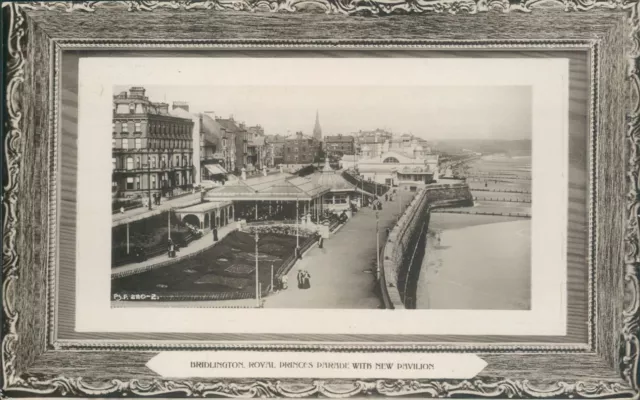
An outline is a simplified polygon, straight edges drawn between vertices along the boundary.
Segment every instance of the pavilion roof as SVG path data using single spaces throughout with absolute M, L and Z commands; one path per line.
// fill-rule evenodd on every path
M 282 200 L 286 201 L 305 200 L 310 200 L 320 195 L 329 191 L 327 187 L 321 186 L 307 178 L 282 173 L 256 177 L 232 182 L 218 188 L 213 189 L 206 194 L 205 199 L 210 200 L 223 200 L 221 199 L 250 201 L 255 200 Z

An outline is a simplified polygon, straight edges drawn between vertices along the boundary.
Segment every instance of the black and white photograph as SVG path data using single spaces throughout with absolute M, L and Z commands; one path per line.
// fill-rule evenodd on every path
M 640 369 L 640 179 L 640 9 L 634 1 L 324 0 L 132 0 L 3 2 L 3 246 L 0 398 L 97 397 L 353 398 L 376 397 L 589 399 L 638 398 Z
M 528 310 L 531 306 L 531 193 L 532 86 L 367 86 L 228 86 L 125 85 L 113 87 L 112 190 L 112 301 L 156 304 L 282 308 L 355 309 L 385 308 L 379 283 L 382 275 L 394 282 L 408 309 L 449 309 Z

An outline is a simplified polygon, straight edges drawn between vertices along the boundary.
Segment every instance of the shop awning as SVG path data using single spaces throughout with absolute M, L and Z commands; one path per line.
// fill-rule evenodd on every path
M 218 164 L 207 164 L 205 165 L 204 165 L 208 172 L 213 175 L 224 174 L 224 175 L 228 174 L 228 172 Z

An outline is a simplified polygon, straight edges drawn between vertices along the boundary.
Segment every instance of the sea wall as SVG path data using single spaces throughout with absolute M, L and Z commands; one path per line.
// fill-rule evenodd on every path
M 464 207 L 473 205 L 473 198 L 466 183 L 454 183 L 450 184 L 437 184 L 427 185 L 416 194 L 390 233 L 382 250 L 382 268 L 380 280 L 381 293 L 385 308 L 396 309 L 415 308 L 415 296 L 417 281 L 426 248 L 426 240 L 431 209 L 449 207 Z

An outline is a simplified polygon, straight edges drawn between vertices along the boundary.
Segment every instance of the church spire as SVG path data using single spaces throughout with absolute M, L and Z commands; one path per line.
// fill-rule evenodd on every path
M 316 117 L 315 124 L 313 132 L 313 136 L 316 140 L 321 141 L 322 139 L 322 130 L 320 124 L 319 117 L 319 113 L 317 110 L 316 115 Z

